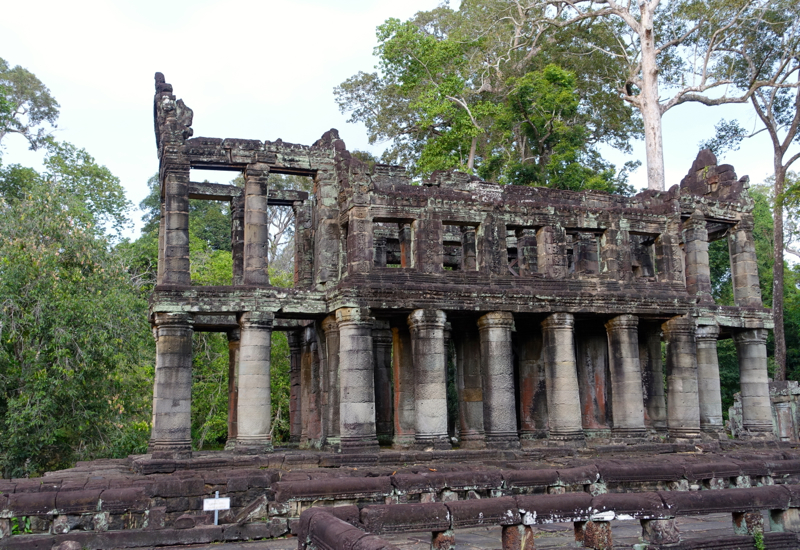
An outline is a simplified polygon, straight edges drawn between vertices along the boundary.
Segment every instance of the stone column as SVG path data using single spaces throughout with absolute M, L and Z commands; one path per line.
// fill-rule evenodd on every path
M 519 272 L 521 277 L 526 277 L 538 272 L 538 262 L 536 232 L 534 229 L 527 228 L 527 229 L 516 229 L 517 246 L 519 262 Z
M 479 319 L 481 362 L 487 375 L 483 377 L 483 394 L 484 426 L 487 445 L 491 448 L 519 448 L 519 441 L 516 422 L 516 402 L 514 388 L 513 354 L 511 334 L 514 329 L 514 318 L 510 312 L 492 312 L 484 315 Z
M 683 231 L 683 237 L 685 245 L 685 250 L 686 268 L 685 266 L 687 291 L 690 296 L 696 297 L 699 303 L 712 303 L 710 273 L 708 250 L 708 234 L 705 219 L 701 211 L 697 210 L 684 222 Z
M 379 443 L 383 445 L 391 445 L 393 436 L 393 411 L 392 376 L 391 369 L 393 336 L 387 321 L 376 321 L 372 332 L 373 344 L 373 352 L 375 367 L 374 378 L 376 417 L 376 430 Z
M 393 445 L 398 448 L 407 448 L 413 445 L 414 441 L 415 425 L 415 383 L 411 339 L 410 333 L 407 327 L 396 327 L 392 329 L 393 339 L 393 351 L 392 355 L 393 367 L 394 397 L 394 430 Z
M 233 272 L 232 275 L 233 286 L 244 285 L 244 197 L 241 195 L 233 198 L 230 202 L 231 206 L 231 239 Z
M 366 309 L 356 308 L 341 308 L 336 311 L 336 319 L 339 329 L 339 375 L 340 397 L 340 435 L 342 452 L 377 452 L 379 448 L 376 435 L 373 350 L 372 333 L 373 320 Z
M 610 372 L 612 387 L 611 395 L 613 424 L 612 429 L 613 435 L 619 437 L 644 437 L 646 434 L 644 422 L 644 410 L 642 390 L 642 377 L 639 354 L 638 335 L 638 318 L 633 315 L 620 315 L 608 321 L 605 325 L 608 335 Z
M 149 449 L 152 453 L 165 451 L 178 453 L 182 457 L 191 456 L 191 400 L 192 378 L 192 318 L 185 314 L 156 313 L 155 318 L 156 332 L 156 365 L 154 381 L 152 427 Z
M 694 321 L 687 316 L 674 317 L 662 325 L 667 345 L 667 381 L 668 393 L 667 400 L 668 432 L 671 439 L 697 439 L 700 435 L 700 419 L 698 389 L 697 364 Z
M 374 237 L 374 263 L 375 267 L 387 267 L 387 243 L 385 237 Z
M 766 331 L 762 329 L 752 329 L 733 333 L 736 346 L 739 364 L 742 407 L 743 429 L 752 437 L 773 437 L 772 416 L 768 384 L 766 340 Z
M 188 164 L 175 163 L 162 166 L 162 184 L 164 188 L 164 219 L 165 229 L 163 233 L 163 263 L 161 284 L 168 285 L 191 285 L 189 250 L 189 210 L 188 187 L 190 176 L 190 168 Z
M 340 443 L 339 409 L 340 405 L 339 374 L 339 331 L 335 315 L 330 315 L 322 321 L 322 328 L 325 334 L 327 363 L 328 406 L 324 413 L 324 420 L 326 424 L 326 444 L 331 447 L 337 447 Z
M 316 337 L 316 330 L 312 324 L 304 328 L 302 332 L 300 385 L 302 429 L 300 441 L 301 447 L 308 448 L 318 447 L 322 433 L 320 403 L 320 365 Z
M 542 439 L 547 438 L 548 424 L 546 373 L 543 354 L 543 343 L 540 326 L 534 327 L 524 327 L 517 332 L 523 334 L 520 340 L 519 351 L 520 418 L 521 424 L 520 435 L 521 441 Z
M 244 263 L 243 276 L 245 285 L 269 285 L 268 266 L 268 256 L 269 222 L 267 210 L 268 186 L 269 165 L 260 163 L 249 164 L 245 171 L 244 208 Z
M 398 223 L 398 234 L 400 250 L 400 264 L 401 268 L 408 268 L 412 267 L 412 227 L 410 223 Z
M 762 307 L 762 302 L 753 234 L 754 221 L 751 214 L 743 214 L 741 220 L 729 234 L 728 240 L 735 304 L 740 307 Z
M 546 226 L 539 229 L 536 234 L 537 252 L 537 261 L 538 271 L 547 277 L 556 278 L 564 278 L 567 274 L 566 236 L 563 228 L 559 227 Z
M 457 327 L 455 340 L 456 350 L 457 382 L 459 397 L 459 432 L 460 448 L 465 449 L 485 448 L 483 397 L 483 385 L 481 369 L 481 359 L 480 340 L 477 330 Z
M 575 356 L 573 328 L 574 328 L 574 316 L 568 313 L 554 313 L 542 322 L 543 334 L 543 352 L 545 364 L 547 391 L 547 404 L 549 420 L 549 440 L 570 440 L 583 442 L 584 438 L 581 421 L 580 399 Z
M 408 324 L 410 329 L 415 377 L 415 444 L 422 449 L 430 448 L 443 449 L 450 449 L 447 432 L 446 365 L 446 351 L 444 345 L 444 332 L 446 317 L 442 310 L 415 310 L 408 316 Z
M 301 438 L 302 432 L 301 391 L 301 363 L 302 331 L 296 330 L 287 332 L 287 337 L 290 354 L 290 370 L 289 374 L 290 392 L 289 416 L 290 432 L 290 443 L 299 444 Z
M 461 226 L 462 236 L 462 271 L 473 271 L 477 270 L 476 228 L 473 226 Z
M 667 415 L 664 386 L 664 375 L 661 350 L 661 327 L 650 324 L 641 329 L 639 335 L 639 353 L 642 370 L 645 413 L 645 426 L 659 434 L 666 434 L 667 428 Z
M 240 329 L 234 329 L 227 332 L 229 353 L 228 388 L 228 436 L 225 448 L 227 450 L 232 450 L 235 446 L 237 434 L 238 381 L 238 367 L 239 355 L 240 333 Z
M 252 452 L 270 451 L 272 447 L 270 430 L 271 420 L 270 369 L 271 334 L 274 315 L 270 313 L 246 312 L 240 316 L 240 325 L 239 392 L 237 418 L 238 422 L 237 451 Z
M 724 432 L 720 381 L 717 348 L 717 341 L 720 328 L 716 325 L 697 326 L 695 338 L 696 340 L 698 371 L 698 387 L 701 430 L 718 436 Z

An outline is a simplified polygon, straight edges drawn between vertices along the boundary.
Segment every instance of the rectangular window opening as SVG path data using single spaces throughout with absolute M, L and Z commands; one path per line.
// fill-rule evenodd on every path
M 638 234 L 630 233 L 631 261 L 634 277 L 638 278 L 649 277 L 655 277 L 657 272 L 655 258 L 655 242 L 658 236 L 647 234 Z
M 477 259 L 476 237 L 477 226 L 444 222 L 442 234 L 443 268 L 446 271 L 474 271 L 478 270 Z
M 412 237 L 411 222 L 392 220 L 380 221 L 374 220 L 373 225 L 373 242 L 374 250 L 373 263 L 375 267 L 402 268 L 411 267 L 411 241 Z

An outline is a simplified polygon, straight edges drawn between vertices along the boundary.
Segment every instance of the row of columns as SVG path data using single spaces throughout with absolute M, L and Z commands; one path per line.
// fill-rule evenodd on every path
M 379 443 L 428 449 L 450 449 L 448 433 L 447 367 L 448 325 L 444 311 L 417 309 L 407 317 L 408 332 L 372 318 L 366 309 L 342 308 L 321 323 L 322 335 L 290 333 L 291 434 L 299 444 L 322 440 L 347 452 L 377 451 Z M 553 313 L 541 323 L 541 348 L 521 346 L 519 361 L 519 400 L 516 395 L 512 335 L 515 327 L 512 313 L 491 311 L 478 319 L 476 332 L 465 331 L 455 338 L 459 403 L 459 435 L 463 447 L 513 448 L 519 445 L 519 437 L 545 437 L 557 441 L 581 441 L 584 437 L 574 317 L 568 313 Z M 621 314 L 606 323 L 611 394 L 612 436 L 640 438 L 651 428 L 666 426 L 670 438 L 697 439 L 703 431 L 718 434 L 723 431 L 718 361 L 715 347 L 720 330 L 715 326 L 696 327 L 689 317 L 676 317 L 661 325 L 667 342 L 666 393 L 663 384 L 658 333 L 640 340 L 637 316 Z M 239 329 L 229 332 L 229 445 L 247 453 L 271 449 L 270 351 L 273 314 L 250 312 L 240 315 Z M 191 361 L 192 319 L 186 314 L 156 314 L 157 360 L 154 391 L 151 451 L 187 452 L 191 450 Z M 744 429 L 754 436 L 773 432 L 767 381 L 766 334 L 763 330 L 741 330 L 734 334 L 740 361 Z M 323 396 L 318 403 L 304 392 Z M 517 425 L 517 405 L 520 409 L 520 431 Z M 313 324 L 304 330 L 317 331 Z

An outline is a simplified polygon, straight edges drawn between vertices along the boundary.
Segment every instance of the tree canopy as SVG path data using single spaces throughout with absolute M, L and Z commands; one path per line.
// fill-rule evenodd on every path
M 0 146 L 6 135 L 13 133 L 23 136 L 29 143 L 31 149 L 36 149 L 44 144 L 49 135 L 43 125 L 55 127 L 59 112 L 59 105 L 50 93 L 49 89 L 31 72 L 20 66 L 11 67 L 6 60 L 0 57 Z

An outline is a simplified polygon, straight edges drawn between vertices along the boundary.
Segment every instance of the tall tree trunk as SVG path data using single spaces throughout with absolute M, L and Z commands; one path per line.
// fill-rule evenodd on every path
M 653 23 L 653 11 L 657 2 L 652 6 L 643 1 L 640 6 L 642 10 L 640 36 L 642 51 L 642 88 L 639 98 L 640 102 L 638 106 L 643 119 L 645 137 L 648 189 L 665 190 L 665 181 L 661 117 L 662 113 L 659 102 L 658 81 L 658 71 Z
M 477 136 L 472 138 L 470 151 L 467 166 L 470 171 L 473 169 L 477 143 Z
M 780 160 L 775 161 L 775 174 L 774 191 L 775 199 L 773 217 L 774 243 L 773 287 L 772 310 L 775 324 L 774 331 L 774 358 L 776 365 L 774 380 L 782 381 L 786 379 L 786 346 L 784 328 L 784 311 L 783 307 L 784 293 L 784 246 L 783 223 L 783 193 L 786 172 Z

